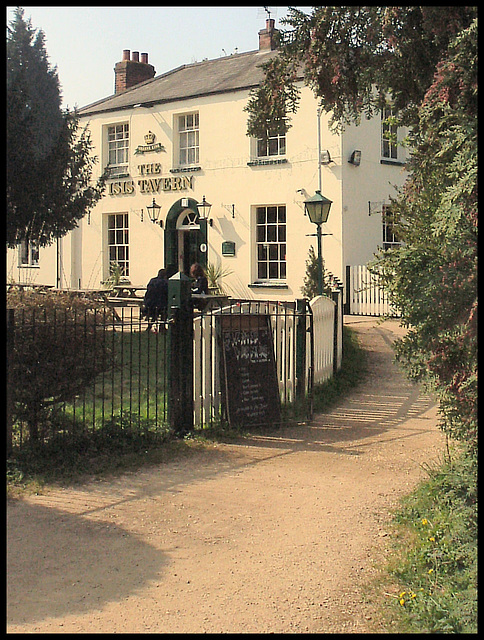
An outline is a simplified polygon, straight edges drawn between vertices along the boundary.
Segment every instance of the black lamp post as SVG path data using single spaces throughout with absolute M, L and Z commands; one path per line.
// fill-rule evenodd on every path
M 316 190 L 316 194 L 304 202 L 305 210 L 309 217 L 312 223 L 317 225 L 318 260 L 318 293 L 320 296 L 323 292 L 322 250 L 322 238 L 321 225 L 327 221 L 332 203 L 332 201 L 322 195 L 320 191 Z
M 161 209 L 161 206 L 156 203 L 154 197 L 152 203 L 152 204 L 146 207 L 150 220 L 154 223 L 158 223 L 161 227 L 162 225 L 162 221 L 159 221 L 159 217 Z

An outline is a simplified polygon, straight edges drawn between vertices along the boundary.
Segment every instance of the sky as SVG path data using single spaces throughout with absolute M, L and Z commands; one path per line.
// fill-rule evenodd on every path
M 25 19 L 31 19 L 33 29 L 42 29 L 45 36 L 45 46 L 51 66 L 57 66 L 64 108 L 82 107 L 114 93 L 114 65 L 121 60 L 123 49 L 148 54 L 148 62 L 154 66 L 158 75 L 185 64 L 258 49 L 258 32 L 265 27 L 267 14 L 262 6 L 223 7 L 143 7 L 102 7 L 23 6 Z M 287 14 L 288 7 L 270 7 L 271 16 L 279 27 L 279 20 Z M 7 6 L 7 23 L 11 22 L 15 7 Z M 298 7 L 308 13 L 311 7 Z

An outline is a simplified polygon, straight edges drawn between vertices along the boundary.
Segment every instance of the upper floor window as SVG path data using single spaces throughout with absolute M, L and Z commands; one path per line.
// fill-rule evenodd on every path
M 260 280 L 280 280 L 286 278 L 286 208 L 284 204 L 277 206 L 262 206 L 256 207 L 256 244 L 257 278 Z
M 286 153 L 286 139 L 285 134 L 281 135 L 269 135 L 267 139 L 257 139 L 256 153 L 258 158 L 285 155 Z
M 397 160 L 398 155 L 397 140 L 397 126 L 392 122 L 392 118 L 395 117 L 396 113 L 391 107 L 385 107 L 381 112 L 381 155 L 382 159 Z
M 178 116 L 179 153 L 179 166 L 195 165 L 199 163 L 199 113 L 190 113 L 184 115 Z
M 383 248 L 386 249 L 392 248 L 401 244 L 395 231 L 395 218 L 390 206 L 388 205 L 383 205 L 382 210 L 382 219 L 383 241 Z
M 129 124 L 125 123 L 111 126 L 108 127 L 108 163 L 109 175 L 112 177 L 128 174 L 129 131 Z
M 19 260 L 20 266 L 30 267 L 35 266 L 39 266 L 39 249 L 38 245 L 35 241 L 21 240 L 19 248 Z

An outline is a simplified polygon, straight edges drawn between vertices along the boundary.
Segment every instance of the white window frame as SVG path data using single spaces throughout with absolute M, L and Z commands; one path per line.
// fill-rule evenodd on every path
M 286 134 L 276 134 L 274 135 L 269 135 L 266 140 L 262 139 L 254 139 L 255 157 L 258 158 L 267 158 L 285 156 L 286 154 Z
M 107 140 L 107 168 L 109 171 L 109 177 L 113 178 L 129 174 L 129 146 L 130 140 L 129 123 L 126 122 L 108 125 L 106 134 Z
M 383 249 L 388 249 L 400 246 L 401 244 L 396 235 L 393 229 L 394 221 L 393 213 L 390 205 L 384 204 L 382 207 L 382 231 Z
M 129 263 L 129 216 L 127 212 L 121 212 L 106 214 L 106 236 L 108 275 L 109 277 L 110 266 L 115 263 L 119 265 L 123 271 L 122 275 L 128 277 L 130 272 Z
M 35 267 L 39 267 L 39 247 L 35 241 L 28 241 L 24 239 L 20 241 L 18 258 L 20 267 L 28 268 Z
M 261 205 L 255 206 L 255 282 L 286 282 L 287 278 L 287 210 L 286 205 Z
M 390 124 L 387 121 L 388 118 L 396 115 L 396 111 L 392 107 L 388 106 L 381 110 L 381 159 L 391 162 L 392 161 L 398 162 L 398 146 L 397 141 L 398 137 L 398 129 L 396 125 Z M 388 137 L 390 134 L 391 138 Z
M 199 163 L 199 152 L 200 148 L 199 141 L 199 112 L 190 112 L 176 116 L 178 142 L 178 161 L 177 165 L 180 167 L 186 167 L 197 166 Z

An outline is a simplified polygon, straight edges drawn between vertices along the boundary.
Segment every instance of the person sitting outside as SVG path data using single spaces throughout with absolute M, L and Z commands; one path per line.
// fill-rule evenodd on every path
M 192 285 L 192 294 L 208 294 L 208 280 L 202 267 L 199 263 L 196 263 L 191 266 L 190 271 L 190 277 L 196 281 Z
M 164 322 L 166 318 L 168 302 L 168 282 L 165 269 L 160 269 L 156 277 L 152 278 L 148 283 L 146 292 L 144 298 L 144 312 L 145 316 L 148 321 L 147 331 L 150 331 L 153 324 L 157 322 Z

